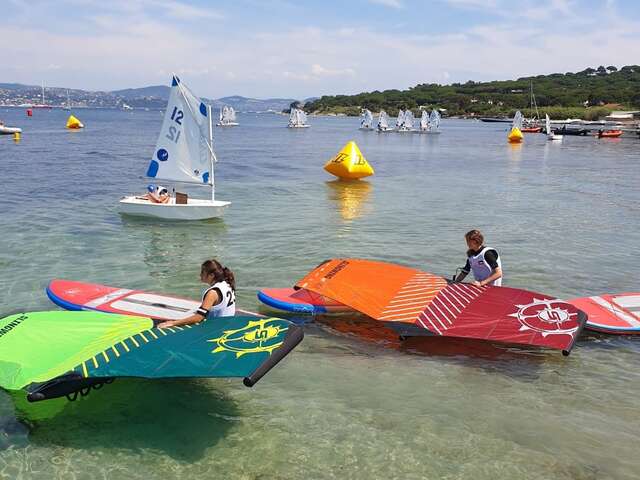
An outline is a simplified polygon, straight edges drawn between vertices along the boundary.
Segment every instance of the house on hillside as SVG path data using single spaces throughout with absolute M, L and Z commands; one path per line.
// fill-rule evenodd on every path
M 640 111 L 613 111 L 611 114 L 604 118 L 605 121 L 625 123 L 637 123 L 640 119 Z

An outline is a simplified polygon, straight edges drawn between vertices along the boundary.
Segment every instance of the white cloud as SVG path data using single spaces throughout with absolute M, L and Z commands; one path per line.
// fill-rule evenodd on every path
M 398 9 L 402 9 L 404 7 L 403 3 L 399 0 L 369 0 L 371 3 Z
M 15 25 L 0 22 L 0 43 L 13 46 L 11 61 L 3 63 L 1 80 L 37 84 L 44 80 L 47 85 L 94 89 L 111 89 L 167 83 L 171 72 L 176 71 L 200 95 L 210 97 L 231 95 L 305 97 L 325 94 L 354 93 L 366 90 L 409 87 L 419 83 L 449 82 L 511 78 L 535 74 L 581 70 L 588 66 L 637 64 L 634 53 L 640 50 L 640 24 L 617 14 L 615 4 L 604 5 L 598 10 L 564 12 L 570 1 L 546 0 L 541 7 L 555 5 L 559 15 L 539 20 L 533 17 L 524 22 L 522 15 L 512 18 L 496 14 L 488 23 L 442 33 L 403 35 L 400 42 L 396 33 L 346 22 L 332 27 L 295 27 L 269 32 L 262 29 L 244 30 L 219 21 L 215 28 L 198 28 L 202 12 L 187 9 L 182 22 L 168 22 L 148 14 L 146 9 L 153 3 L 173 4 L 167 0 L 145 0 L 134 4 L 121 0 L 114 0 L 112 9 L 99 8 L 98 0 L 73 0 L 92 3 L 84 22 L 74 29 L 55 24 L 59 31 L 51 31 L 44 20 Z M 471 8 L 477 0 L 446 0 Z M 524 6 L 533 5 L 529 0 L 522 0 Z M 567 51 L 566 45 L 578 46 Z

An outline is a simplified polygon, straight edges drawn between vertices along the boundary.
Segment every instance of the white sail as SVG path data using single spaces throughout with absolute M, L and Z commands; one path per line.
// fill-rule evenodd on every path
M 512 125 L 512 129 L 515 128 L 522 129 L 523 117 L 522 113 L 519 111 L 517 111 L 514 116 L 513 122 Z
M 440 114 L 437 109 L 434 108 L 431 112 L 429 120 L 429 130 L 434 131 L 440 130 L 439 129 L 441 117 Z
M 146 172 L 148 177 L 171 181 L 186 183 L 193 183 L 213 185 L 212 167 L 215 156 L 209 140 L 209 129 L 210 125 L 207 106 L 174 76 L 164 119 L 153 157 Z
M 404 120 L 402 126 L 403 129 L 408 131 L 413 130 L 414 126 L 414 123 L 415 119 L 412 111 L 411 110 L 407 110 L 404 116 Z
M 371 112 L 367 109 L 365 109 L 362 113 L 361 128 L 366 129 L 370 129 L 372 126 L 373 120 L 373 116 Z
M 404 122 L 404 118 L 405 114 L 403 110 L 401 109 L 400 108 L 396 121 L 396 128 L 400 128 L 403 124 Z
M 289 121 L 289 127 L 301 127 L 306 126 L 307 115 L 300 109 L 293 108 L 291 110 Z
M 548 114 L 545 114 L 545 126 L 546 134 L 549 135 L 551 134 L 551 129 L 550 118 Z
M 383 110 L 381 110 L 379 114 L 377 126 L 379 130 L 386 130 L 389 128 L 388 121 L 388 117 L 387 113 Z
M 423 110 L 422 113 L 420 123 L 420 130 L 429 130 L 429 115 L 426 110 Z

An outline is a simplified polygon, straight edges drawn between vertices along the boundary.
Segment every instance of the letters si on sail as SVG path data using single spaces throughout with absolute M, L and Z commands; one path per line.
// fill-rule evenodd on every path
M 147 177 L 178 182 L 188 183 L 211 184 L 212 147 L 208 141 L 209 118 L 206 105 L 174 76 L 169 99 L 161 130 L 152 159 L 147 170 Z

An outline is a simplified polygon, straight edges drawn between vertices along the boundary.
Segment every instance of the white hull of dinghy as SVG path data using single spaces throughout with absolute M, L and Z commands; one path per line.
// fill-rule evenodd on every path
M 224 123 L 220 122 L 215 125 L 221 127 L 226 127 L 239 126 L 239 123 L 235 122 Z
M 128 196 L 120 199 L 120 213 L 133 216 L 149 217 L 167 220 L 202 220 L 221 217 L 224 215 L 225 209 L 232 203 L 225 201 L 188 198 L 187 204 L 176 204 L 173 197 L 168 204 L 153 203 L 143 197 L 135 196 Z
M 0 126 L 0 135 L 4 134 L 7 135 L 18 133 L 22 133 L 22 129 L 17 127 L 12 127 Z

